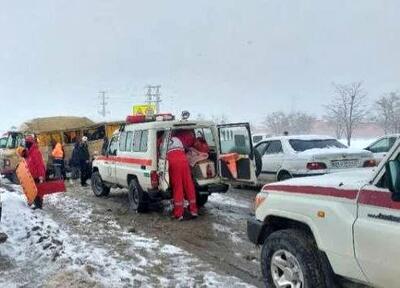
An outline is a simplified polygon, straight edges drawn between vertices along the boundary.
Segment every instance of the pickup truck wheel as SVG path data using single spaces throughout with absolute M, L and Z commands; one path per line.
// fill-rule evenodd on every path
M 19 185 L 20 183 L 18 178 L 15 172 L 5 177 L 9 180 L 12 184 L 14 184 Z
M 128 192 L 129 204 L 129 209 L 136 212 L 141 213 L 146 212 L 148 207 L 148 204 L 146 200 L 146 196 L 136 179 L 132 179 L 129 184 Z
M 276 232 L 270 235 L 265 242 L 262 249 L 261 262 L 263 277 L 265 283 L 267 287 L 273 287 L 280 288 L 293 287 L 306 288 L 326 287 L 323 274 L 320 268 L 320 261 L 318 257 L 318 251 L 313 242 L 303 231 L 291 229 Z
M 110 192 L 110 187 L 106 186 L 103 181 L 99 172 L 97 172 L 97 171 L 93 173 L 91 177 L 91 182 L 92 190 L 97 197 L 108 196 Z

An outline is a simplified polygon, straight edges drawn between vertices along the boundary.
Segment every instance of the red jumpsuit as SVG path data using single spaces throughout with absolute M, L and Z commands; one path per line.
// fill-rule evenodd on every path
M 173 213 L 174 217 L 178 219 L 184 216 L 184 203 L 185 197 L 189 202 L 189 210 L 192 215 L 197 215 L 198 211 L 196 200 L 196 194 L 194 185 L 191 174 L 189 163 L 185 154 L 182 142 L 176 137 L 172 137 L 170 141 L 169 150 L 167 154 L 167 159 L 169 163 L 169 171 L 170 181 L 172 189 L 174 202 L 174 209 Z
M 27 137 L 26 140 L 27 146 L 29 146 L 29 148 L 27 148 L 26 157 L 26 162 L 30 173 L 35 181 L 35 182 L 39 182 L 40 180 L 44 181 L 46 174 L 46 170 L 42 154 L 39 149 L 34 139 L 30 137 Z M 42 198 L 39 196 L 37 196 L 39 202 L 42 202 Z

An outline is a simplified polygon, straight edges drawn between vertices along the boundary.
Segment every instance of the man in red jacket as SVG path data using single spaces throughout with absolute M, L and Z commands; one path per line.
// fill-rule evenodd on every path
M 169 164 L 169 172 L 170 180 L 174 202 L 174 208 L 173 213 L 175 218 L 182 222 L 184 214 L 184 203 L 185 197 L 189 202 L 189 211 L 193 218 L 198 217 L 198 209 L 196 201 L 196 192 L 192 178 L 188 160 L 186 156 L 184 146 L 181 140 L 177 137 L 171 137 L 168 147 L 167 157 Z
M 26 162 L 29 170 L 33 178 L 36 183 L 43 183 L 45 179 L 46 174 L 46 170 L 45 165 L 42 154 L 39 149 L 35 139 L 31 136 L 27 136 L 25 140 L 26 152 Z M 42 209 L 43 203 L 43 198 L 38 195 L 34 201 L 34 209 Z

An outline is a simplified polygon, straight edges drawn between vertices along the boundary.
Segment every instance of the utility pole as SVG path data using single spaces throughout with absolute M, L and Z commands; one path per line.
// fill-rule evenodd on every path
M 156 110 L 155 113 L 159 113 L 160 111 L 160 103 L 162 102 L 161 97 L 161 95 L 160 91 L 161 85 L 150 85 L 146 86 L 147 90 L 146 97 L 146 103 L 149 105 L 153 104 L 156 106 Z
M 101 110 L 99 112 L 100 115 L 105 118 L 109 111 L 107 111 L 107 107 L 108 103 L 107 101 L 108 97 L 106 96 L 106 92 L 104 91 L 100 91 L 99 94 Z

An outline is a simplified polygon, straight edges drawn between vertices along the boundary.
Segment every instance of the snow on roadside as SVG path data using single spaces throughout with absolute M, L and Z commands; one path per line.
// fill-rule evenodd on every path
M 24 197 L 17 188 L 17 192 L 7 192 L 2 194 L 3 206 L 3 230 L 9 235 L 9 240 L 4 244 L 0 246 L 0 261 L 7 261 L 5 270 L 0 264 L 0 286 L 9 287 L 23 286 L 36 287 L 42 286 L 47 278 L 55 286 L 54 278 L 64 282 L 68 273 L 84 278 L 77 283 L 92 283 L 87 287 L 93 287 L 93 283 L 105 287 L 129 287 L 133 286 L 150 287 L 158 286 L 167 287 L 251 287 L 237 278 L 212 272 L 212 268 L 191 254 L 175 246 L 165 245 L 158 240 L 141 235 L 125 232 L 111 217 L 99 222 L 93 215 L 93 208 L 87 204 L 63 195 L 54 195 L 46 199 L 45 205 L 55 209 L 61 218 L 68 220 L 65 224 L 54 221 L 46 211 L 34 211 L 27 207 Z M 73 221 L 83 232 L 78 231 L 68 226 L 68 221 Z M 6 192 L 1 187 L 0 192 Z
M 236 207 L 239 208 L 250 209 L 251 207 L 251 205 L 249 203 L 243 202 L 242 203 L 238 201 L 239 200 L 233 198 L 228 195 L 219 193 L 213 193 L 209 198 L 209 202 L 219 204 Z

